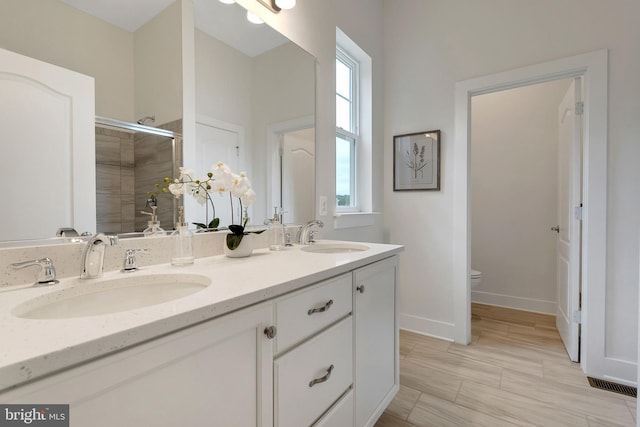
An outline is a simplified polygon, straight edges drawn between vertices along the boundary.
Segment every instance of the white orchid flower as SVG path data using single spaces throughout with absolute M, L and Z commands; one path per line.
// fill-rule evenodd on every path
M 187 181 L 193 181 L 193 177 L 195 176 L 195 172 L 191 169 L 183 167 L 179 167 L 179 176 L 178 180 L 182 182 Z
M 246 175 L 242 176 L 243 175 L 237 175 L 233 174 L 231 184 L 231 192 L 234 197 L 242 197 L 243 194 L 251 188 L 250 183 Z
M 168 186 L 168 190 L 177 198 L 184 194 L 185 190 L 185 188 L 184 184 L 177 179 L 175 181 Z
M 212 189 L 210 191 L 219 193 L 221 195 L 226 192 L 231 190 L 232 184 L 230 180 L 227 176 L 225 176 L 218 178 L 214 179 L 211 185 Z
M 254 202 L 256 198 L 256 194 L 254 190 L 250 189 L 246 190 L 241 196 L 241 201 L 245 207 L 249 206 Z
M 226 179 L 232 174 L 231 170 L 226 164 L 222 162 L 217 162 L 211 169 L 212 176 L 214 180 L 222 179 Z

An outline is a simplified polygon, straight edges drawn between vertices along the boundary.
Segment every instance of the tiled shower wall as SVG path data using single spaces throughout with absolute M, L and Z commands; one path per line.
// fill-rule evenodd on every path
M 135 228 L 137 232 L 145 229 L 150 217 L 139 212 L 151 210 L 145 207 L 147 192 L 155 190 L 155 183 L 162 184 L 165 177 L 176 177 L 176 167 L 172 160 L 172 140 L 166 137 L 140 133 L 136 133 L 134 139 L 135 173 Z M 157 212 L 161 227 L 165 230 L 172 230 L 174 226 L 174 197 L 167 193 L 158 195 L 158 207 Z M 157 127 L 182 134 L 182 120 L 180 119 Z M 176 151 L 178 155 L 176 165 L 182 165 L 181 156 L 182 148 L 179 142 Z
M 134 191 L 134 134 L 124 131 L 96 127 L 96 201 L 97 231 L 112 233 L 120 233 L 134 230 L 135 226 Z
M 133 133 L 129 131 L 96 127 L 96 177 L 97 231 L 113 233 L 139 232 L 146 228 L 149 217 L 139 213 L 143 210 L 151 211 L 145 206 L 148 191 L 153 191 L 155 183 L 163 184 L 163 177 L 174 177 L 176 165 L 182 165 L 182 151 L 181 140 L 177 142 L 177 155 L 175 166 L 172 160 L 172 142 L 169 138 L 141 133 Z M 174 201 L 170 194 L 161 194 L 158 199 L 158 210 L 161 227 L 168 231 L 174 228 Z M 180 119 L 158 127 L 178 133 L 182 133 L 182 120 Z

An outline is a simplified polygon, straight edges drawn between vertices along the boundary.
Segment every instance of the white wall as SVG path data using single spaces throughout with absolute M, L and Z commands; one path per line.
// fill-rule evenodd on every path
M 253 174 L 257 177 L 269 176 L 267 162 L 271 162 L 273 153 L 268 152 L 267 130 L 272 124 L 313 116 L 315 108 L 315 62 L 311 56 L 294 44 L 288 43 L 253 58 L 252 80 L 254 89 L 252 103 L 253 132 L 250 136 L 252 151 Z M 255 190 L 259 195 L 253 215 L 260 223 L 265 219 L 272 217 L 273 207 L 266 199 L 268 185 L 272 183 L 259 179 L 253 181 Z M 288 205 L 282 208 L 289 209 Z M 314 218 L 310 216 L 307 221 Z
M 3 0 L 0 9 L 0 47 L 94 77 L 96 94 L 96 115 L 131 121 L 134 116 L 134 96 L 133 67 L 134 51 L 132 34 L 55 0 L 38 0 L 35 8 L 33 2 L 21 0 Z
M 135 101 L 135 121 L 142 117 L 155 115 L 155 122 L 146 124 L 159 125 L 183 118 L 183 98 L 182 55 L 183 51 L 182 38 L 182 1 L 176 1 L 138 29 L 134 34 L 134 43 L 135 59 L 134 63 Z
M 196 108 L 197 114 L 245 127 L 249 127 L 251 123 L 252 63 L 251 58 L 199 30 L 196 30 L 195 44 L 196 50 L 195 70 L 196 74 Z
M 406 326 L 410 323 L 422 332 L 451 337 L 453 321 L 452 264 L 453 257 L 451 216 L 453 211 L 452 166 L 454 115 L 454 83 L 471 78 L 605 48 L 609 48 L 608 218 L 606 321 L 606 352 L 608 358 L 635 362 L 637 349 L 638 238 L 640 195 L 636 188 L 640 178 L 640 144 L 636 144 L 640 126 L 636 112 L 640 110 L 640 83 L 636 76 L 640 75 L 640 58 L 636 44 L 640 37 L 640 3 L 629 0 L 603 3 L 597 0 L 541 0 L 534 2 L 515 2 L 508 0 L 384 0 L 385 56 L 385 148 L 390 151 L 392 135 L 427 129 L 441 129 L 443 133 L 442 191 L 435 193 L 394 193 L 391 188 L 391 158 L 385 164 L 385 217 L 392 241 L 408 245 L 401 261 L 400 309 Z M 421 238 L 414 237 L 417 229 Z M 405 226 L 409 220 L 414 227 Z
M 471 263 L 473 268 L 482 272 L 483 278 L 479 287 L 472 289 L 472 301 L 552 314 L 556 314 L 556 259 L 555 255 L 557 234 L 549 229 L 557 223 L 557 172 L 558 106 L 571 80 L 563 80 L 472 97 L 471 160 Z
M 234 49 L 201 31 L 196 31 L 196 111 L 198 115 L 243 127 L 245 131 L 245 145 L 242 168 L 247 171 L 258 197 L 250 212 L 253 224 L 260 224 L 273 213 L 266 201 L 269 183 L 267 164 L 272 154 L 267 152 L 267 127 L 273 124 L 302 117 L 313 116 L 315 108 L 315 64 L 313 57 L 293 43 L 285 44 L 252 58 Z M 210 159 L 212 163 L 219 159 Z

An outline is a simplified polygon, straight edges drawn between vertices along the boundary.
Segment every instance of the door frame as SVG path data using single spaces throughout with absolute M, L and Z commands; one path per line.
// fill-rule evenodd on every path
M 238 143 L 239 151 L 238 162 L 243 171 L 247 168 L 247 174 L 252 177 L 252 170 L 249 169 L 245 157 L 245 130 L 243 126 L 203 115 L 196 115 L 196 119 L 193 128 L 193 142 L 190 144 L 183 144 L 183 164 L 191 164 L 193 168 L 198 162 L 198 158 L 197 154 L 199 149 L 197 140 L 198 130 L 198 125 L 220 129 L 238 134 Z M 183 197 L 185 213 L 188 222 L 192 222 L 197 219 L 192 217 L 194 212 L 201 213 L 202 209 L 194 197 Z M 198 176 L 204 175 L 210 170 L 195 170 Z M 191 158 L 191 162 L 187 163 L 187 155 Z M 188 145 L 188 153 L 184 148 Z M 240 171 L 233 171 L 237 173 Z
M 582 284 L 582 316 L 581 363 L 583 371 L 594 376 L 604 376 L 605 366 L 605 322 L 606 242 L 607 158 L 608 70 L 608 51 L 604 49 L 455 83 L 455 108 L 453 224 L 454 251 L 453 256 L 454 338 L 457 343 L 469 344 L 471 338 L 470 287 L 470 274 L 469 147 L 471 124 L 471 97 L 558 79 L 582 76 L 584 80 L 584 102 L 583 197 Z
M 277 204 L 280 197 L 280 152 L 281 136 L 286 133 L 315 127 L 315 115 L 309 115 L 280 122 L 273 123 L 267 126 L 267 146 L 266 167 L 267 182 L 272 184 L 266 185 L 266 218 L 271 218 L 273 214 L 272 207 Z

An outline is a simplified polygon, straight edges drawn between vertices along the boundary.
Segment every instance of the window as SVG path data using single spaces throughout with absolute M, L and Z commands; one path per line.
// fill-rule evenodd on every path
M 373 137 L 372 102 L 373 98 L 372 81 L 372 58 L 342 31 L 336 27 L 336 99 L 336 143 L 335 147 L 336 157 L 336 197 L 335 228 L 359 227 L 373 225 L 373 182 L 372 155 Z
M 358 93 L 359 71 L 358 62 L 338 47 L 336 51 L 336 206 L 338 211 L 357 210 L 356 167 L 356 157 L 358 141 Z

